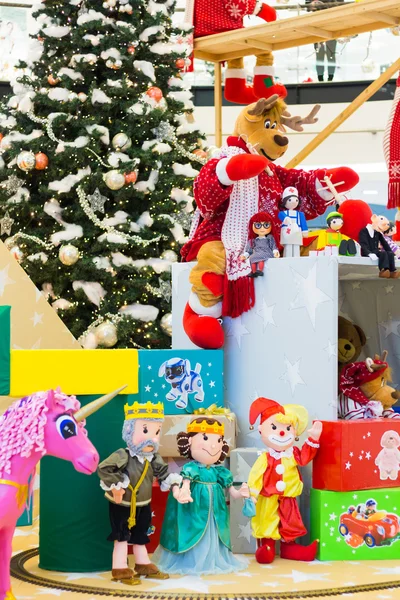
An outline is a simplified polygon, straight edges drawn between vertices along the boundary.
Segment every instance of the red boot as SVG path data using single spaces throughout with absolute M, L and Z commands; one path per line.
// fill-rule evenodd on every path
M 256 559 L 259 564 L 268 564 L 272 563 L 275 557 L 275 546 L 276 542 L 272 539 L 267 539 L 265 538 L 257 541 L 261 544 L 256 551 L 255 556 Z
M 298 561 L 302 561 L 309 562 L 315 560 L 318 548 L 318 541 L 316 540 L 307 546 L 302 546 L 293 541 L 294 542 L 285 542 L 281 541 L 280 550 L 280 554 L 281 558 Z
M 220 349 L 224 344 L 224 334 L 222 326 L 218 318 L 205 315 L 201 315 L 195 312 L 188 303 L 186 306 L 183 318 L 183 327 L 190 340 L 196 345 L 204 349 Z
M 243 69 L 231 69 L 227 68 L 225 78 L 224 96 L 227 101 L 239 104 L 251 104 L 257 101 L 257 98 L 254 93 L 253 86 L 247 84 L 246 71 Z
M 253 82 L 254 94 L 257 99 L 265 98 L 267 99 L 276 94 L 283 99 L 287 96 L 287 91 L 284 85 L 274 81 L 274 70 L 273 66 L 260 66 L 255 66 L 254 73 L 254 84 Z

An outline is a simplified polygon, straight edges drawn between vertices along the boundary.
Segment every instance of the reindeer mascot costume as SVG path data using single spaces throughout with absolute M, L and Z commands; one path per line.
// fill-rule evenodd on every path
M 312 219 L 323 213 L 334 200 L 333 194 L 322 185 L 325 176 L 329 177 L 339 193 L 350 189 L 358 183 L 358 176 L 351 168 L 321 169 L 307 172 L 303 170 L 288 169 L 275 165 L 274 161 L 285 154 L 289 141 L 285 134 L 285 126 L 302 132 L 302 125 L 316 122 L 317 107 L 304 119 L 290 116 L 282 99 L 276 95 L 267 99 L 263 98 L 243 109 L 236 122 L 233 134 L 220 151 L 218 158 L 213 158 L 204 165 L 194 183 L 194 193 L 197 209 L 189 240 L 182 249 L 182 257 L 184 261 L 198 260 L 190 275 L 192 290 L 184 315 L 184 328 L 191 341 L 199 347 L 216 349 L 223 346 L 224 336 L 221 321 L 222 316 L 237 317 L 254 306 L 254 280 L 248 277 L 251 268 L 249 264 L 240 260 L 247 241 L 248 226 L 251 216 L 260 211 L 266 211 L 272 216 L 274 224 L 278 228 L 278 205 L 284 189 L 289 186 L 297 187 L 306 219 Z

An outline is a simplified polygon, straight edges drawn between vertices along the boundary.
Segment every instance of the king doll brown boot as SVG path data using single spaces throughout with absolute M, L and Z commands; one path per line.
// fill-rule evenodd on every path
M 122 569 L 112 569 L 112 580 L 118 582 L 123 583 L 127 585 L 137 585 L 141 583 L 140 579 L 136 575 L 135 571 L 129 568 Z
M 136 563 L 135 567 L 136 571 L 139 576 L 144 576 L 151 579 L 168 579 L 169 575 L 160 571 L 157 566 L 152 563 L 146 564 L 141 565 Z

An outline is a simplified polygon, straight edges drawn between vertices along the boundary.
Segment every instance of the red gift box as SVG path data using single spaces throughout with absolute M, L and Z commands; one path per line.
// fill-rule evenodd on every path
M 149 553 L 153 553 L 155 551 L 159 544 L 161 534 L 161 530 L 167 503 L 169 492 L 162 492 L 158 483 L 156 481 L 153 486 L 151 506 L 152 510 L 152 528 L 154 528 L 154 532 L 149 537 L 151 542 L 146 546 Z M 128 553 L 132 555 L 133 551 L 132 546 L 128 546 Z
M 347 491 L 379 488 L 398 487 L 400 483 L 399 473 L 400 463 L 400 420 L 390 419 L 376 419 L 378 420 L 330 421 L 323 421 L 323 430 L 320 440 L 320 447 L 313 462 L 313 488 L 322 490 L 339 491 Z

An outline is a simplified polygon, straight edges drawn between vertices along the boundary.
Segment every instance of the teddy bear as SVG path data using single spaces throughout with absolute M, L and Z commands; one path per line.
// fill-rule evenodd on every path
M 381 480 L 388 480 L 386 479 L 396 480 L 400 469 L 400 453 L 398 449 L 400 445 L 400 435 L 395 431 L 389 430 L 384 432 L 380 441 L 382 448 L 375 460 L 375 464 L 379 468 Z
M 339 375 L 344 365 L 345 365 L 356 361 L 360 355 L 363 347 L 366 343 L 366 336 L 363 330 L 357 325 L 342 316 L 339 316 L 338 323 L 338 363 Z
M 338 418 L 348 420 L 356 420 L 382 417 L 387 418 L 400 419 L 400 414 L 396 413 L 392 407 L 400 397 L 400 393 L 387 383 L 392 381 L 390 368 L 386 360 L 388 352 L 384 351 L 382 357 L 375 355 L 374 359 L 368 358 L 362 362 L 353 362 L 344 366 L 341 372 L 339 380 Z

